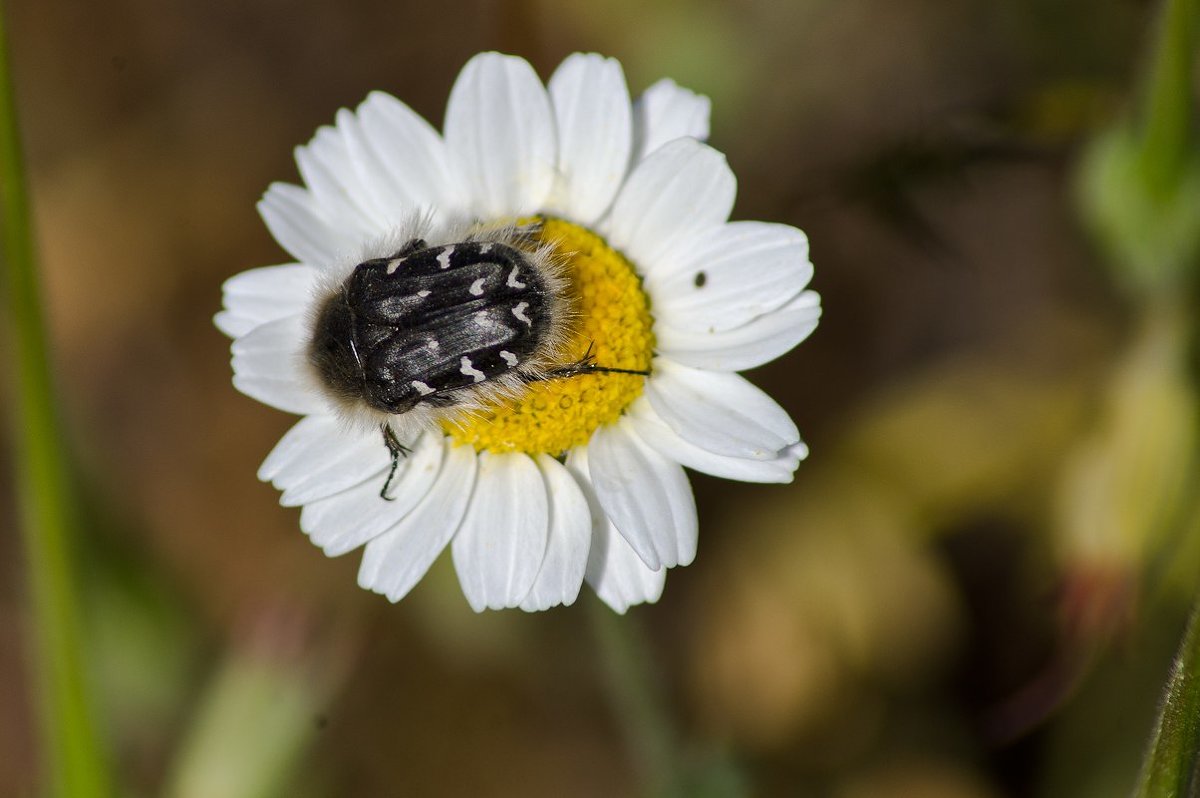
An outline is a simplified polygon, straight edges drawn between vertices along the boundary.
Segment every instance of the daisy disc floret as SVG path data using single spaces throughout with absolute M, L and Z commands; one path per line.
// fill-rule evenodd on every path
M 664 79 L 632 103 L 618 62 L 595 55 L 573 54 L 544 85 L 523 59 L 485 52 L 466 64 L 451 93 L 442 135 L 395 97 L 375 92 L 295 152 L 304 186 L 272 184 L 258 207 L 270 231 L 296 262 L 246 271 L 226 281 L 218 327 L 232 337 L 234 386 L 260 401 L 302 417 L 268 456 L 258 474 L 282 491 L 281 504 L 301 507 L 300 528 L 331 557 L 364 546 L 358 583 L 396 602 L 409 592 L 448 545 L 470 606 L 535 610 L 573 603 L 584 580 L 617 612 L 661 596 L 667 568 L 692 562 L 697 546 L 697 514 L 684 466 L 716 476 L 756 482 L 788 482 L 806 450 L 785 410 L 735 372 L 778 358 L 810 334 L 821 315 L 804 234 L 788 225 L 729 221 L 736 183 L 722 155 L 707 145 L 709 101 Z

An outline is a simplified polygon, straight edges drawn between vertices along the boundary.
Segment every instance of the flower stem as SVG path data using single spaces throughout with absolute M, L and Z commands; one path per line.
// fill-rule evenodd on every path
M 1162 15 L 1160 36 L 1149 72 L 1144 102 L 1141 157 L 1143 173 L 1155 197 L 1170 197 L 1177 184 L 1188 154 L 1192 131 L 1193 106 L 1191 89 L 1193 56 L 1197 41 L 1197 0 L 1167 0 Z
M 1166 690 L 1153 738 L 1144 761 L 1135 798 L 1178 798 L 1195 794 L 1200 758 L 1200 601 L 1198 601 L 1190 619 Z
M 10 404 L 19 520 L 27 559 L 33 641 L 32 666 L 38 685 L 37 702 L 47 789 L 50 795 L 74 798 L 94 798 L 110 794 L 107 766 L 94 732 L 83 666 L 78 599 L 70 543 L 74 510 L 56 415 L 48 362 L 21 149 L 9 63 L 10 57 L 4 8 L 0 7 L 0 217 L 8 344 L 12 391 Z
M 593 631 L 598 645 L 611 707 L 624 736 L 626 745 L 647 796 L 682 796 L 685 782 L 678 741 L 666 707 L 660 681 L 656 674 L 643 631 L 635 617 L 618 615 L 598 600 L 586 601 Z

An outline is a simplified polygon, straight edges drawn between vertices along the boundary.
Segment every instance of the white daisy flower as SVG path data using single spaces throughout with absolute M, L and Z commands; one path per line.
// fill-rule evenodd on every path
M 709 101 L 664 79 L 631 103 L 620 63 L 594 55 L 573 54 L 544 86 L 526 60 L 487 52 L 467 63 L 450 94 L 443 135 L 399 100 L 376 92 L 295 151 L 304 187 L 274 183 L 257 206 L 269 229 L 296 262 L 245 271 L 226 282 L 217 327 L 232 337 L 234 386 L 257 400 L 302 417 L 264 461 L 258 475 L 282 490 L 281 504 L 301 507 L 300 528 L 331 557 L 365 545 L 358 583 L 396 602 L 409 592 L 448 545 L 468 602 L 474 609 L 516 607 L 535 610 L 573 603 L 585 580 L 614 611 L 660 598 L 667 568 L 691 563 L 697 548 L 697 513 L 684 466 L 723 478 L 786 483 L 807 451 L 786 411 L 737 373 L 781 356 L 813 331 L 820 315 L 804 233 L 787 225 L 729 221 L 736 181 L 721 154 L 707 145 Z M 414 329 L 348 326 L 418 298 L 415 262 L 429 266 L 440 328 L 425 314 Z M 498 344 L 467 322 L 469 308 L 521 318 Z M 492 246 L 515 252 L 507 289 L 488 281 Z M 437 269 L 465 265 L 474 305 Z M 319 359 L 323 336 L 346 349 L 330 368 Z M 368 312 L 363 296 L 398 286 Z M 446 355 L 413 361 L 418 342 Z M 514 300 L 546 296 L 545 309 Z M 454 375 L 429 364 L 461 363 Z M 420 373 L 399 373 L 395 366 L 415 363 Z M 374 282 L 353 288 L 370 267 Z M 339 378 L 336 364 L 355 366 Z M 540 362 L 516 364 L 524 353 Z

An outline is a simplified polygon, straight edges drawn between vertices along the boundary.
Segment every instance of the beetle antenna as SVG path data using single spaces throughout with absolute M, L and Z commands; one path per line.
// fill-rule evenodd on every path
M 589 374 L 604 373 L 629 374 L 643 376 L 649 376 L 649 370 L 638 370 L 599 366 L 595 362 L 595 357 L 593 353 L 594 341 L 591 341 L 583 356 L 577 361 L 549 370 L 534 380 L 546 379 L 565 378 Z

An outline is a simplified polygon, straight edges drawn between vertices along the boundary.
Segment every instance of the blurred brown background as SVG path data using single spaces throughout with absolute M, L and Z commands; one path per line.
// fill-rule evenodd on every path
M 1081 546 L 1064 531 L 1064 463 L 1101 414 L 1100 388 L 1131 334 L 1133 314 L 1077 220 L 1073 172 L 1080 144 L 1128 103 L 1156 5 L 1132 0 L 735 0 L 285 3 L 11 0 L 7 9 L 61 394 L 88 504 L 85 560 L 93 658 L 106 733 L 132 795 L 159 795 L 237 662 L 260 663 L 283 697 L 280 796 L 632 795 L 638 770 L 609 702 L 583 605 L 538 615 L 470 612 L 447 561 L 396 607 L 355 587 L 357 554 L 327 561 L 254 470 L 292 420 L 232 390 L 227 341 L 211 325 L 224 279 L 248 267 L 286 262 L 253 208 L 271 180 L 297 181 L 290 150 L 374 88 L 395 93 L 439 127 L 453 77 L 475 51 L 498 49 L 526 56 L 545 78 L 568 52 L 591 49 L 620 58 L 635 93 L 664 75 L 713 98 L 713 144 L 726 153 L 740 183 L 735 217 L 784 221 L 808 231 L 826 315 L 812 340 L 751 376 L 791 411 L 813 452 L 790 486 L 743 485 L 693 475 L 703 530 L 696 565 L 672 573 L 660 604 L 631 611 L 651 642 L 690 763 L 723 775 L 721 794 L 959 798 L 1122 795 L 1128 792 L 1178 630 L 1186 591 L 1144 597 L 1138 552 Z M 14 535 L 3 536 L 0 558 L 0 795 L 31 795 L 35 756 L 22 635 L 22 557 Z M 273 746 L 260 730 L 220 755 L 255 760 Z

